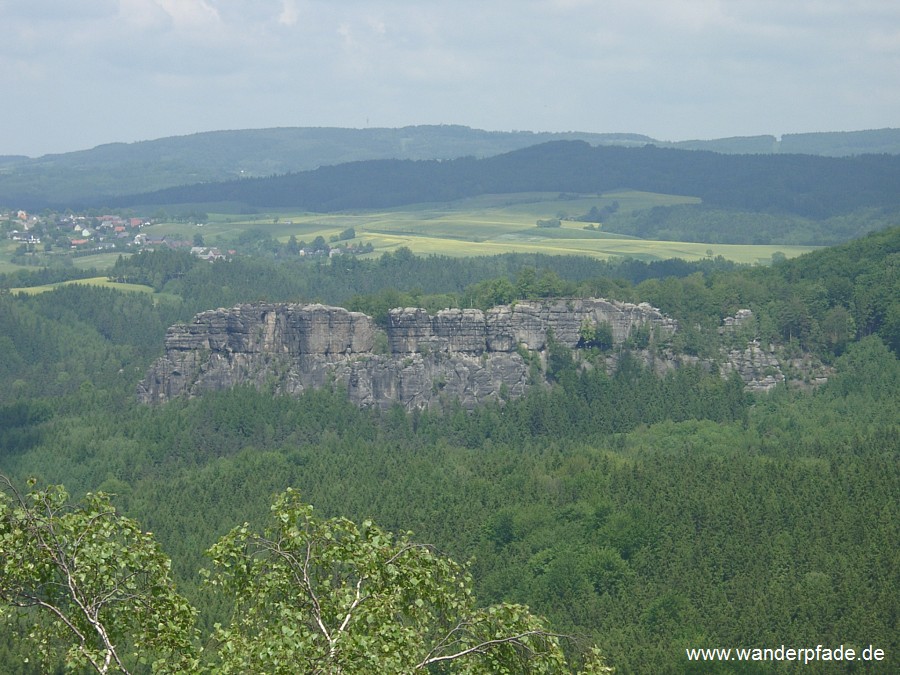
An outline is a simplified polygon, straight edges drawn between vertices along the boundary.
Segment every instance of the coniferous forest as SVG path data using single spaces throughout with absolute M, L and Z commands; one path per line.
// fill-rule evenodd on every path
M 404 534 L 468 568 L 476 605 L 526 606 L 557 635 L 568 663 L 580 668 L 593 645 L 618 673 L 766 673 L 805 670 L 795 662 L 693 662 L 686 657 L 686 648 L 851 646 L 884 650 L 880 663 L 817 662 L 807 672 L 891 672 L 897 668 L 900 596 L 900 229 L 895 228 L 767 267 L 741 267 L 720 259 L 647 263 L 518 255 L 473 259 L 418 257 L 403 249 L 371 260 L 312 261 L 243 258 L 207 263 L 176 252 L 143 253 L 118 262 L 109 276 L 154 287 L 153 295 L 74 285 L 35 295 L 0 293 L 0 470 L 23 495 L 30 477 L 38 488 L 62 483 L 76 501 L 90 492 L 105 492 L 118 513 L 139 523 L 170 559 L 174 585 L 197 611 L 195 646 L 214 651 L 212 635 L 232 621 L 235 607 L 216 594 L 199 571 L 213 566 L 206 552 L 242 522 L 251 530 L 265 528 L 273 501 L 291 487 L 324 518 L 342 517 Z M 684 328 L 672 348 L 696 357 L 711 354 L 735 336 L 719 332 L 722 319 L 746 307 L 754 312 L 748 335 L 797 357 L 814 356 L 829 373 L 824 385 L 796 379 L 765 394 L 748 394 L 741 380 L 695 365 L 656 375 L 622 345 L 613 371 L 584 366 L 592 358 L 557 346 L 546 358 L 549 385 L 533 387 L 526 396 L 465 410 L 458 406 L 422 411 L 357 409 L 338 388 L 287 398 L 243 387 L 153 407 L 137 404 L 134 387 L 162 350 L 166 328 L 206 309 L 255 300 L 331 303 L 366 312 L 381 321 L 390 307 L 488 307 L 521 299 L 582 296 L 649 303 L 677 319 Z M 36 614 L 28 610 L 7 617 L 0 643 L 0 672 L 13 673 L 64 672 L 60 635 L 47 637 L 50 661 L 40 662 L 29 635 Z M 38 272 L 0 278 L 6 288 L 45 283 Z

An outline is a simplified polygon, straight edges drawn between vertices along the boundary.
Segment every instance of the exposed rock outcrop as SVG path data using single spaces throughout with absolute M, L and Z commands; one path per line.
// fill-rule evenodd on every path
M 725 319 L 720 333 L 736 347 L 724 350 L 717 364 L 661 347 L 678 329 L 677 323 L 646 303 L 638 305 L 600 299 L 563 299 L 498 306 L 486 311 L 474 309 L 445 309 L 432 315 L 422 308 L 391 309 L 386 330 L 382 331 L 368 315 L 318 304 L 249 304 L 199 313 L 190 324 L 172 326 L 167 333 L 165 355 L 157 360 L 137 389 L 141 401 L 155 403 L 245 384 L 282 394 L 298 394 L 309 389 L 338 384 L 346 389 L 351 400 L 360 406 L 385 408 L 398 403 L 411 410 L 457 400 L 468 409 L 493 398 L 521 396 L 534 380 L 533 363 L 542 363 L 550 339 L 575 350 L 585 345 L 585 337 L 602 331 L 617 347 L 633 337 L 632 346 L 650 346 L 635 354 L 658 374 L 686 365 L 718 366 L 723 377 L 737 371 L 749 391 L 766 391 L 785 381 L 785 367 L 814 385 L 823 382 L 826 373 L 795 360 L 782 365 L 773 346 L 765 349 L 755 340 L 737 336 L 737 330 L 754 335 L 755 316 L 747 309 Z M 606 369 L 614 369 L 618 356 L 614 348 L 606 359 Z
M 521 348 L 532 351 L 544 351 L 551 333 L 556 341 L 571 348 L 579 346 L 585 325 L 609 325 L 615 345 L 624 342 L 636 327 L 656 328 L 667 336 L 677 331 L 677 322 L 645 303 L 638 305 L 600 299 L 568 299 L 542 302 L 526 301 L 511 305 L 501 305 L 484 312 L 474 309 L 445 309 L 432 316 L 420 308 L 393 309 L 390 313 L 388 331 L 389 344 L 393 353 L 418 353 L 424 348 L 430 352 L 454 352 L 474 354 L 514 352 Z
M 392 309 L 386 333 L 388 353 L 375 353 L 377 328 L 370 316 L 324 305 L 250 304 L 199 313 L 191 324 L 171 326 L 166 337 L 166 354 L 155 363 L 137 390 L 140 400 L 150 403 L 246 384 L 290 395 L 334 383 L 345 386 L 351 399 L 359 405 L 387 407 L 397 402 L 410 409 L 456 399 L 467 407 L 502 396 L 522 396 L 529 380 L 529 366 L 520 351 L 543 351 L 550 337 L 571 348 L 579 346 L 584 326 L 607 325 L 617 345 L 627 339 L 635 328 L 644 327 L 666 337 L 678 329 L 675 321 L 646 304 L 637 305 L 597 299 L 570 299 L 495 307 L 485 312 L 473 309 L 447 309 L 432 315 L 420 308 Z
M 741 377 L 749 391 L 769 391 L 786 380 L 781 368 L 781 364 L 772 351 L 762 349 L 757 341 L 751 341 L 745 349 L 733 349 L 728 352 L 728 356 L 722 365 L 723 374 L 727 375 L 736 371 Z

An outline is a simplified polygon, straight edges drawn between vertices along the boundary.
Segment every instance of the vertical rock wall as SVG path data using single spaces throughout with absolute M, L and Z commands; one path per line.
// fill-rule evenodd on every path
M 191 324 L 171 326 L 166 336 L 166 354 L 155 363 L 137 389 L 143 402 L 154 403 L 245 383 L 277 393 L 294 394 L 333 383 L 346 387 L 350 398 L 359 405 L 387 407 L 397 403 L 411 410 L 457 399 L 467 408 L 502 395 L 521 396 L 527 388 L 528 367 L 519 350 L 544 351 L 551 333 L 559 343 L 577 348 L 583 325 L 609 324 L 615 341 L 623 342 L 635 327 L 648 325 L 670 335 L 678 328 L 675 322 L 648 305 L 636 305 L 596 299 L 572 299 L 499 306 L 485 312 L 474 309 L 447 309 L 432 315 L 420 308 L 395 309 L 390 312 L 387 339 L 389 354 L 374 352 L 376 328 L 370 316 L 324 305 L 251 304 L 199 313 Z

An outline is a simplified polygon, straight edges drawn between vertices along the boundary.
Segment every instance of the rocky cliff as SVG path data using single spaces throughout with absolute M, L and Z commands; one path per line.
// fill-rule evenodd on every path
M 137 388 L 140 400 L 153 403 L 246 383 L 276 393 L 294 394 L 329 384 L 345 386 L 351 399 L 358 405 L 388 407 L 396 402 L 411 410 L 457 399 L 467 408 L 502 395 L 514 397 L 523 394 L 529 382 L 529 363 L 542 354 L 551 338 L 572 349 L 582 345 L 585 327 L 607 326 L 615 344 L 621 344 L 639 327 L 645 335 L 668 337 L 677 330 L 677 323 L 652 307 L 597 299 L 572 299 L 499 306 L 486 311 L 471 309 L 446 309 L 432 315 L 420 308 L 393 309 L 384 335 L 369 316 L 332 306 L 283 304 L 249 304 L 199 313 L 191 324 L 171 326 L 167 334 L 164 353 Z

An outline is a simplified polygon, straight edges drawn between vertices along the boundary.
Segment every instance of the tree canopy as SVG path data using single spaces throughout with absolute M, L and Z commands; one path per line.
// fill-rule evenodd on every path
M 81 503 L 71 504 L 63 487 L 54 486 L 20 495 L 5 476 L 0 478 L 6 490 L 0 493 L 0 594 L 5 610 L 16 607 L 35 619 L 30 635 L 40 655 L 49 662 L 55 649 L 64 644 L 66 668 L 91 668 L 99 673 L 128 672 L 133 650 L 142 661 L 151 663 L 155 673 L 183 673 L 196 669 L 197 663 L 193 640 L 195 611 L 175 590 L 170 575 L 170 562 L 149 534 L 142 531 L 135 521 L 118 515 L 104 494 L 88 494 Z
M 570 672 L 559 639 L 523 605 L 503 603 L 486 607 L 476 606 L 468 568 L 438 554 L 431 546 L 413 543 L 409 533 L 394 536 L 367 519 L 358 525 L 345 518 L 319 519 L 291 488 L 276 498 L 268 527 L 258 534 L 246 523 L 227 533 L 209 552 L 216 570 L 203 570 L 210 586 L 233 600 L 232 618 L 227 626 L 216 625 L 208 650 L 197 647 L 196 612 L 175 590 L 169 575 L 170 563 L 151 537 L 133 521 L 118 515 L 105 494 L 90 494 L 74 505 L 60 485 L 30 492 L 23 498 L 4 476 L 5 490 L 0 498 L 0 595 L 6 612 L 15 608 L 35 618 L 30 636 L 46 663 L 52 663 L 55 648 L 64 651 L 67 668 L 87 667 L 99 673 L 133 673 L 136 664 L 150 664 L 153 673 L 374 673 L 453 672 L 470 674 Z M 609 672 L 597 650 L 587 655 L 585 673 Z

